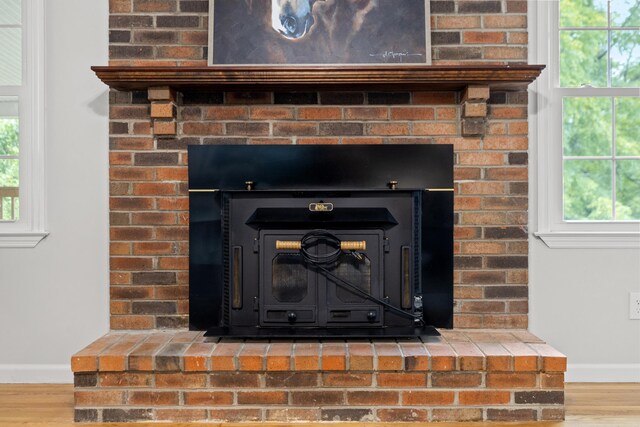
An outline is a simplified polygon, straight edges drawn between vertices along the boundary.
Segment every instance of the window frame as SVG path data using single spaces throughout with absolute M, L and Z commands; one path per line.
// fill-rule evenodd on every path
M 18 96 L 20 128 L 19 174 L 20 208 L 19 219 L 15 221 L 0 222 L 0 248 L 33 248 L 49 234 L 46 230 L 45 165 L 45 95 L 44 88 L 45 74 L 44 70 L 45 58 L 45 9 L 44 0 L 22 0 L 22 71 L 23 79 L 21 87 L 9 86 L 0 87 L 0 95 Z
M 530 98 L 530 110 L 532 150 L 537 160 L 537 179 L 536 186 L 537 212 L 534 236 L 542 239 L 549 248 L 640 248 L 640 221 L 565 221 L 563 210 L 563 157 L 562 134 L 562 106 L 563 96 L 640 96 L 640 88 L 559 88 L 559 40 L 560 36 L 559 15 L 559 0 L 529 1 L 529 33 L 534 35 L 529 51 L 529 63 L 544 63 L 548 67 L 532 87 L 535 95 Z

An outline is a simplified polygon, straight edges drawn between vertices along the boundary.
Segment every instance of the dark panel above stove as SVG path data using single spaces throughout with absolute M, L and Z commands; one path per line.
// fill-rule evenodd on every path
M 247 181 L 254 182 L 253 190 L 339 190 L 362 189 L 377 190 L 388 189 L 390 181 L 397 181 L 397 189 L 451 188 L 452 182 L 453 149 L 451 145 L 348 145 L 342 146 L 294 145 L 288 146 L 274 145 L 258 146 L 237 145 L 189 146 L 189 189 L 245 190 Z

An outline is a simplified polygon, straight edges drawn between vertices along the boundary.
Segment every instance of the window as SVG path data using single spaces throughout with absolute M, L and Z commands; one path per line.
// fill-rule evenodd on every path
M 0 247 L 33 247 L 46 236 L 44 216 L 43 124 L 43 30 L 43 0 L 0 0 Z
M 537 2 L 531 26 L 536 33 L 536 47 L 532 50 L 533 62 L 547 63 L 548 67 L 537 85 L 538 96 L 535 116 L 538 146 L 538 234 L 550 247 L 640 247 L 640 4 L 635 0 L 558 0 Z

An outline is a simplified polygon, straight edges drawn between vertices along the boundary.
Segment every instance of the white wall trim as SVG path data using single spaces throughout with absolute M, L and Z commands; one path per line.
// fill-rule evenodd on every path
M 566 376 L 566 382 L 640 382 L 640 363 L 634 364 L 568 364 Z
M 640 249 L 640 233 L 593 232 L 534 232 L 534 236 L 540 238 L 549 248 L 574 249 Z
M 73 383 L 73 375 L 69 364 L 0 364 L 0 383 Z

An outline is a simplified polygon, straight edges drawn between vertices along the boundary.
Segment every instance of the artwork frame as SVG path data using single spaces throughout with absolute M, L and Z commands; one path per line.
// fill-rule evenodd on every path
M 395 67 L 425 65 L 431 65 L 430 0 L 425 0 L 311 0 L 209 0 L 208 66 L 264 67 L 311 66 L 390 66 Z

